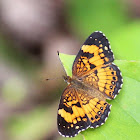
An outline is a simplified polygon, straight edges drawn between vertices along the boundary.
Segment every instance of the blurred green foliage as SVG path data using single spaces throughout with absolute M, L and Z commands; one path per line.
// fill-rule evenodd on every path
M 15 68 L 19 69 L 25 74 L 29 76 L 33 76 L 34 75 L 34 71 L 36 68 L 36 70 L 40 68 L 37 66 L 40 66 L 37 61 L 34 61 L 34 59 L 28 55 L 25 54 L 20 52 L 15 46 L 14 48 L 14 44 L 13 41 L 9 39 L 9 41 L 4 35 L 0 34 L 0 59 L 4 60 L 4 61 L 10 65 L 15 67 Z
M 11 118 L 10 123 L 9 123 L 11 127 L 9 127 L 9 133 L 10 135 L 12 140 L 37 140 L 41 138 L 42 136 L 43 135 L 48 134 L 50 128 L 52 128 L 49 126 L 53 126 L 53 120 L 51 112 L 52 108 L 53 107 L 50 107 L 51 109 L 47 109 L 46 107 L 40 106 L 39 107 L 35 107 L 37 108 L 33 110 L 29 113 L 25 113 L 20 115 L 19 114 L 17 118 Z M 49 111 L 50 113 L 48 113 Z
M 16 77 L 8 80 L 7 81 L 3 86 L 2 91 L 3 95 L 3 99 L 7 102 L 12 106 L 16 106 L 18 103 L 22 102 L 23 98 L 24 99 L 26 92 L 26 86 L 24 82 L 20 79 L 19 79 Z
M 105 34 L 109 34 L 116 31 L 120 28 L 124 26 L 128 23 L 129 19 L 128 13 L 127 12 L 126 5 L 120 0 L 104 0 L 106 1 L 100 0 L 87 0 L 89 1 L 83 0 L 76 0 L 78 1 L 71 0 L 73 1 L 69 1 L 69 5 L 68 14 L 69 15 L 67 19 L 70 23 L 72 26 L 73 24 L 72 28 L 76 30 L 73 31 L 77 34 L 79 34 L 82 36 L 87 36 L 92 32 L 98 30 L 104 32 Z
M 139 56 L 140 48 L 140 43 L 139 39 L 140 35 L 140 21 L 137 21 L 133 22 L 124 26 L 125 27 L 122 27 L 112 34 L 109 39 L 111 43 L 111 46 L 112 48 L 116 59 L 123 60 L 140 60 L 140 54 Z

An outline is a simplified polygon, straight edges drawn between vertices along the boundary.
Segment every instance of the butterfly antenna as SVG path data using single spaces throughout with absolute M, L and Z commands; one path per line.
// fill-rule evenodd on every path
M 59 77 L 54 78 L 50 78 L 44 79 L 47 81 L 52 80 L 56 80 L 64 77 L 61 76 Z
M 58 57 L 59 55 L 59 51 L 57 51 Z

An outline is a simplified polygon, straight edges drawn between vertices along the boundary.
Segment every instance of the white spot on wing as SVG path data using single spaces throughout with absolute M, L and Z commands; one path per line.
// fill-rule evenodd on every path
M 108 47 L 106 46 L 103 48 L 106 50 L 108 50 Z
M 96 128 L 100 126 L 98 125 L 96 125 Z
M 106 116 L 105 121 L 106 123 L 107 118 Z

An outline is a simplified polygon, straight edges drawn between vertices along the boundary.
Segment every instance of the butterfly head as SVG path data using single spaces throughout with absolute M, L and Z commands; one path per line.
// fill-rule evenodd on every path
M 68 83 L 69 85 L 71 82 L 71 77 L 69 76 L 63 76 L 64 81 Z

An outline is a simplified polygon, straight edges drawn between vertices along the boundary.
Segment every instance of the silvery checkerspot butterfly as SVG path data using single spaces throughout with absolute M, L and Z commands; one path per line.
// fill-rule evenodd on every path
M 122 78 L 121 73 L 119 69 L 116 65 L 112 63 L 114 59 L 113 53 L 110 47 L 110 43 L 103 33 L 96 31 L 90 35 L 84 43 L 76 57 L 72 69 L 72 78 L 68 76 L 64 76 L 64 79 L 68 84 L 61 97 L 59 106 L 58 111 L 58 115 L 57 120 L 58 130 L 61 135 L 67 137 L 74 137 L 80 132 L 89 128 L 95 128 L 105 123 L 106 119 L 107 119 L 110 112 L 111 105 L 105 99 L 114 99 L 119 92 L 122 86 L 123 81 Z

